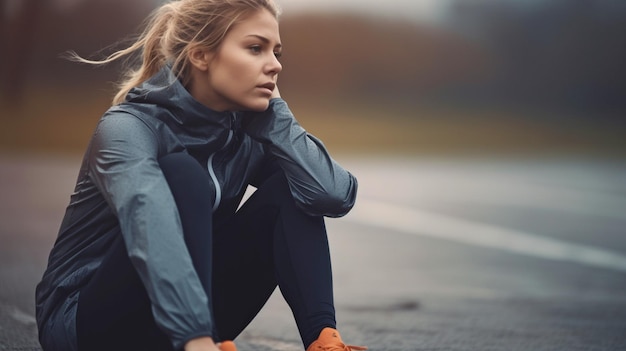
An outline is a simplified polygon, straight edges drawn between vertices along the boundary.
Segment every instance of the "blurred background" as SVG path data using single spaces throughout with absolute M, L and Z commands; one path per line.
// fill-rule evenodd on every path
M 305 128 L 323 139 L 331 151 L 369 154 L 377 153 L 481 155 L 502 154 L 511 155 L 580 154 L 623 156 L 626 149 L 626 2 L 613 0 L 449 0 L 326 1 L 282 0 L 281 34 L 285 48 L 280 84 L 282 93 Z M 109 105 L 119 73 L 120 65 L 95 68 L 70 62 L 59 57 L 70 49 L 87 58 L 101 58 L 139 31 L 143 19 L 163 0 L 3 0 L 0 6 L 0 101 L 0 150 L 11 151 L 82 152 L 99 117 Z
M 359 179 L 359 200 L 350 215 L 339 221 L 329 220 L 336 280 L 336 295 L 341 316 L 347 323 L 346 339 L 380 350 L 626 350 L 626 239 L 626 0 L 279 0 L 284 12 L 280 22 L 284 53 L 279 88 L 303 126 L 324 141 L 334 156 Z M 162 0 L 0 0 L 0 350 L 38 350 L 34 313 L 34 287 L 43 272 L 78 171 L 81 156 L 99 118 L 110 105 L 121 66 L 117 64 L 99 68 L 73 63 L 60 57 L 70 49 L 87 58 L 101 58 L 119 48 L 141 30 L 142 21 Z M 300 350 L 297 331 L 282 300 L 278 296 L 245 336 L 242 350 Z

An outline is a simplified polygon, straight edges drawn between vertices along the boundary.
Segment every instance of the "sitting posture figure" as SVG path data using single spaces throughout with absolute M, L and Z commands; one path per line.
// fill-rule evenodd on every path
M 336 329 L 330 256 L 324 217 L 341 217 L 355 205 L 357 179 L 330 157 L 323 144 L 300 126 L 279 93 L 276 80 L 282 68 L 279 58 L 282 50 L 275 4 L 270 0 L 178 0 L 164 4 L 152 14 L 146 28 L 134 44 L 100 61 L 90 61 L 74 55 L 74 60 L 99 66 L 139 52 L 140 63 L 128 71 L 110 108 L 102 115 L 85 153 L 76 184 L 42 278 L 36 289 L 36 312 L 40 343 L 45 351 L 236 350 L 233 341 L 256 316 L 277 286 L 292 310 L 305 350 L 361 350 L 366 348 L 344 345 Z M 249 184 L 257 191 L 239 208 Z

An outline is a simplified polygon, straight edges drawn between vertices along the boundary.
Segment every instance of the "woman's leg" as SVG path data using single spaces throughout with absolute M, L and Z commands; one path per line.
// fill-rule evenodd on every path
M 159 161 L 160 166 L 166 178 L 175 200 L 181 221 L 186 245 L 192 260 L 194 267 L 204 289 L 207 293 L 210 303 L 211 297 L 212 246 L 213 217 L 212 210 L 215 195 L 212 183 L 208 174 L 202 165 L 189 155 L 182 153 L 174 153 L 163 157 Z
M 81 291 L 78 304 L 77 329 L 79 350 L 173 350 L 171 343 L 163 332 L 157 327 L 153 317 L 149 298 L 129 258 L 121 234 L 118 238 L 95 275 Z M 211 186 L 205 170 L 192 158 L 184 154 L 171 154 L 159 160 L 161 166 L 177 204 L 185 235 L 185 239 L 195 267 L 206 291 L 210 294 L 211 270 L 211 217 L 212 205 Z
M 282 293 L 292 310 L 305 347 L 314 341 L 324 327 L 336 327 L 333 298 L 331 265 L 327 237 L 323 217 L 308 216 L 295 205 L 283 172 L 279 171 L 262 184 L 259 188 L 230 221 L 215 228 L 215 256 L 213 278 L 214 313 L 217 327 L 222 338 L 233 339 L 245 328 L 266 302 L 278 283 Z
M 160 350 L 173 350 L 170 342 L 164 333 L 159 330 L 152 315 L 149 298 L 128 256 L 125 245 L 120 233 L 109 253 L 94 276 L 85 287 L 81 290 L 79 298 L 76 324 L 79 350 L 117 350 L 126 351 L 147 349 Z

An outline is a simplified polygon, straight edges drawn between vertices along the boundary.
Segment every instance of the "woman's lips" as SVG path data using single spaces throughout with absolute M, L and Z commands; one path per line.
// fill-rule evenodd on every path
M 272 82 L 268 83 L 267 83 L 257 86 L 261 89 L 264 90 L 271 95 L 273 93 L 276 84 Z

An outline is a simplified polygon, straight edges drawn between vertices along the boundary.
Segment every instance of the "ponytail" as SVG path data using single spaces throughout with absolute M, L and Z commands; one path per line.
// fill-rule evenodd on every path
M 115 52 L 102 60 L 90 60 L 82 58 L 74 52 L 70 52 L 70 59 L 77 62 L 95 65 L 105 65 L 129 56 L 142 49 L 142 62 L 138 69 L 128 69 L 124 75 L 124 77 L 118 85 L 118 91 L 113 99 L 112 104 L 116 105 L 124 101 L 124 98 L 131 89 L 139 85 L 155 74 L 166 64 L 167 60 L 166 55 L 162 47 L 162 43 L 164 35 L 168 30 L 169 23 L 174 14 L 178 2 L 173 2 L 162 6 L 153 12 L 148 18 L 145 30 L 143 32 L 132 45 L 126 48 Z
M 232 26 L 240 19 L 251 13 L 263 9 L 270 11 L 274 17 L 278 17 L 280 11 L 272 0 L 174 0 L 156 9 L 147 19 L 146 27 L 133 44 L 126 48 L 113 53 L 102 60 L 94 60 L 84 59 L 74 52 L 69 52 L 69 60 L 94 65 L 105 65 L 123 58 L 127 58 L 137 52 L 141 52 L 141 63 L 138 68 L 128 68 L 118 86 L 118 90 L 111 104 L 116 105 L 122 103 L 129 91 L 143 83 L 162 69 L 167 64 L 171 65 L 173 72 L 186 84 L 189 77 L 187 73 L 189 64 L 187 54 L 191 48 L 201 46 L 211 50 L 216 50 Z
M 160 7 L 150 18 L 146 29 L 135 43 L 130 47 L 117 53 L 121 57 L 129 54 L 143 48 L 142 62 L 140 68 L 133 70 L 128 70 L 125 79 L 119 84 L 119 89 L 113 100 L 113 104 L 118 104 L 122 102 L 129 91 L 134 87 L 138 86 L 162 69 L 165 64 L 173 58 L 168 57 L 162 45 L 164 36 L 170 29 L 171 20 L 175 13 L 175 3 L 170 3 Z

